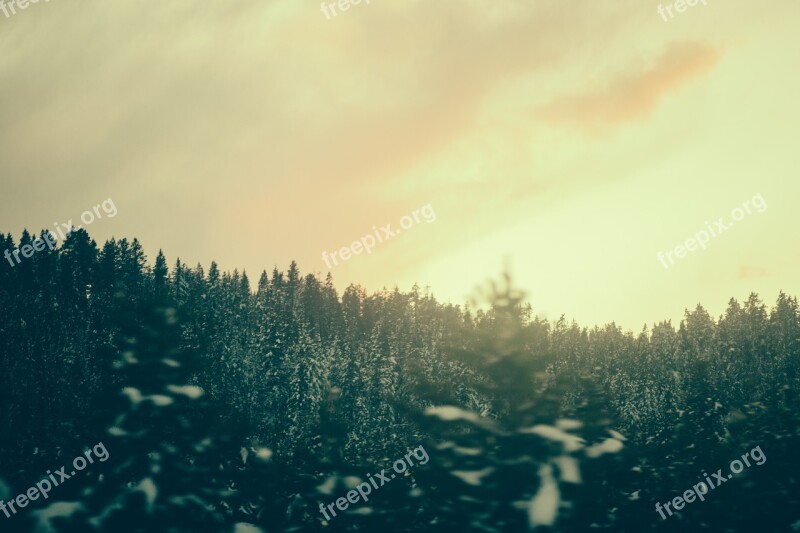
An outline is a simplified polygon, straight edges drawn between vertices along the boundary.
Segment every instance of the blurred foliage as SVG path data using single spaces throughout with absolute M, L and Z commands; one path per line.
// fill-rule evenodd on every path
M 170 270 L 161 252 L 150 268 L 137 240 L 108 241 L 100 250 L 84 230 L 72 232 L 59 250 L 43 250 L 14 268 L 0 266 L 0 449 L 0 499 L 9 500 L 99 441 L 111 454 L 8 519 L 0 515 L 2 531 L 545 531 L 782 531 L 800 528 L 797 496 L 798 386 L 800 327 L 797 300 L 782 293 L 770 310 L 754 294 L 743 304 L 731 299 L 725 314 L 715 321 L 701 306 L 687 313 L 677 330 L 667 321 L 633 335 L 612 324 L 588 330 L 561 318 L 553 323 L 537 317 L 507 276 L 487 293 L 487 309 L 440 304 L 426 291 L 384 291 L 371 295 L 356 285 L 337 295 L 331 278 L 302 277 L 294 262 L 286 272 L 262 273 L 254 291 L 246 274 L 177 263 Z M 664 521 L 654 509 L 655 503 L 668 501 L 757 445 L 768 458 Z M 319 503 L 329 504 L 421 444 L 431 457 L 329 521 L 319 511 Z M 11 236 L 0 235 L 2 248 L 17 247 Z M 26 232 L 19 244 L 33 240 Z

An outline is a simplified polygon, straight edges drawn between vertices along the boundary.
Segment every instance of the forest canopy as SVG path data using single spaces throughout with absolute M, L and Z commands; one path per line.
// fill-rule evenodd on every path
M 514 531 L 542 527 L 573 531 L 594 528 L 620 531 L 709 529 L 769 525 L 778 531 L 798 522 L 797 510 L 798 378 L 800 323 L 797 299 L 781 292 L 770 308 L 754 293 L 743 304 L 732 298 L 723 316 L 714 318 L 699 304 L 676 326 L 667 320 L 634 334 L 613 324 L 588 328 L 562 318 L 552 322 L 535 316 L 533 307 L 506 281 L 495 289 L 486 310 L 438 302 L 428 291 L 392 289 L 371 294 L 354 284 L 337 293 L 330 273 L 325 280 L 301 272 L 293 261 L 286 271 L 262 272 L 254 287 L 246 274 L 168 262 L 160 251 L 151 267 L 138 240 L 111 240 L 98 247 L 85 230 L 72 232 L 59 249 L 41 251 L 15 267 L 0 266 L 0 453 L 0 499 L 9 499 L 88 446 L 103 440 L 111 458 L 25 511 L 0 523 L 24 531 L 44 523 L 62 530 L 233 530 L 246 524 L 267 531 L 451 531 L 455 530 Z M 665 521 L 652 508 L 702 480 L 701 471 L 713 470 L 759 445 L 769 461 Z M 329 522 L 317 508 L 422 444 L 431 460 Z M 51 508 L 60 501 L 80 501 L 80 505 L 60 515 Z M 131 401 L 133 390 L 143 398 L 168 397 L 165 403 Z M 16 248 L 12 235 L 0 235 L 0 249 Z M 25 231 L 19 247 L 34 239 Z

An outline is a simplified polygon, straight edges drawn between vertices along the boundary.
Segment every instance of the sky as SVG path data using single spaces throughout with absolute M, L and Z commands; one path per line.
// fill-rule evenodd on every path
M 95 219 L 86 229 L 99 244 L 112 237 L 139 238 L 151 262 L 161 248 L 170 262 L 246 270 L 254 286 L 262 270 L 285 269 L 295 259 L 303 273 L 332 273 L 339 291 L 354 282 L 368 289 L 428 287 L 438 299 L 460 305 L 507 267 L 539 315 L 555 320 L 562 314 L 587 326 L 613 322 L 633 331 L 668 318 L 676 322 L 699 302 L 717 317 L 732 296 L 742 301 L 754 290 L 772 305 L 779 291 L 800 295 L 797 139 L 800 135 L 798 1 L 704 0 L 679 12 L 672 4 L 641 0 L 594 2 L 571 0 L 370 0 L 343 10 L 301 0 L 237 0 L 233 2 L 98 0 L 42 0 L 0 20 L 0 232 L 38 231 L 67 221 L 110 198 L 118 214 Z M 385 241 L 328 267 L 323 258 L 389 224 L 395 233 L 402 217 L 424 207 L 433 214 Z M 725 228 L 700 248 L 675 250 L 722 218 Z

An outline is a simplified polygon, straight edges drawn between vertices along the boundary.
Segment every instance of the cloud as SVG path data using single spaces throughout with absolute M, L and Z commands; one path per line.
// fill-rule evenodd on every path
M 684 42 L 671 44 L 663 55 L 657 59 L 654 66 L 640 71 L 623 74 L 610 81 L 607 86 L 599 90 L 587 91 L 583 93 L 556 97 L 536 111 L 539 117 L 553 123 L 572 123 L 593 132 L 641 119 L 653 112 L 664 97 L 693 79 L 711 70 L 717 63 L 722 54 L 722 50 L 703 43 Z

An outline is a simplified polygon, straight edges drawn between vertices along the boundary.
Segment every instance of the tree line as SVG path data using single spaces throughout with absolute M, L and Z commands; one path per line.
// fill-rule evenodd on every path
M 518 531 L 533 527 L 570 531 L 599 528 L 617 531 L 762 527 L 767 523 L 780 530 L 797 522 L 796 460 L 800 321 L 797 299 L 781 292 L 770 309 L 754 293 L 742 304 L 732 298 L 723 316 L 714 318 L 699 304 L 676 327 L 668 320 L 634 334 L 612 324 L 587 328 L 561 318 L 553 322 L 539 318 L 507 279 L 494 287 L 487 309 L 441 303 L 427 290 L 384 290 L 371 294 L 356 284 L 338 294 L 330 274 L 323 280 L 291 263 L 286 271 L 262 272 L 253 288 L 246 273 L 169 262 L 161 251 L 150 266 L 139 240 L 111 239 L 99 247 L 84 229 L 70 233 L 58 249 L 41 251 L 15 267 L 0 266 L 0 496 L 12 494 L 84 446 L 104 439 L 113 459 L 46 501 L 80 501 L 80 506 L 50 520 L 62 530 L 231 530 L 246 523 L 267 531 L 370 531 L 378 527 L 392 531 Z M 652 506 L 702 479 L 699 474 L 759 444 L 771 461 L 713 497 L 664 523 Z M 431 461 L 368 502 L 327 524 L 317 505 L 424 443 Z M 0 233 L 1 249 L 29 244 L 36 238 L 25 231 L 19 243 Z M 30 513 L 12 523 L 26 531 L 43 515 Z

